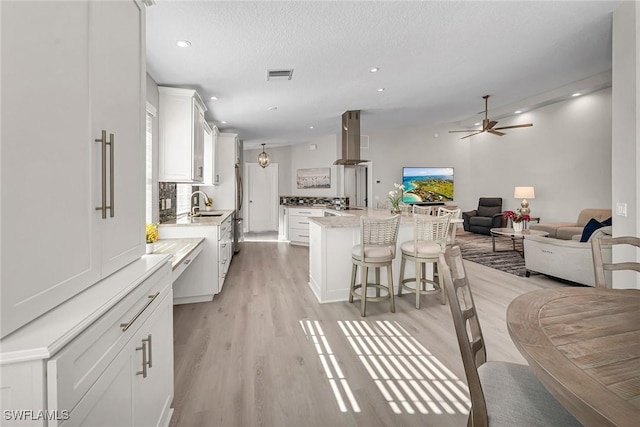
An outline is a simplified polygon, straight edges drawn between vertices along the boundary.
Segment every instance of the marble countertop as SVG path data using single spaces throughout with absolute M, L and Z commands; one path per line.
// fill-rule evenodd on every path
M 172 255 L 171 264 L 174 271 L 205 239 L 203 238 L 173 238 L 169 239 L 160 239 L 155 242 L 153 254 L 168 254 Z
M 193 217 L 186 215 L 180 217 L 174 220 L 171 220 L 160 224 L 160 227 L 165 226 L 220 226 L 229 216 L 233 214 L 234 210 L 219 210 L 214 212 L 222 213 L 221 216 L 200 216 Z
M 360 227 L 360 217 L 363 216 L 386 217 L 392 216 L 389 210 L 385 209 L 369 208 L 365 208 L 361 210 L 335 211 L 339 213 L 341 216 L 318 217 L 309 217 L 309 221 L 326 228 L 345 228 Z M 413 214 L 409 212 L 402 212 L 401 215 L 400 225 L 414 225 Z M 463 219 L 452 219 L 451 223 L 462 223 Z

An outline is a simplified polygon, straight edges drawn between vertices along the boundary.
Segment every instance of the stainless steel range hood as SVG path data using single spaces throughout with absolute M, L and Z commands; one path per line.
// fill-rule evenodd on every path
M 342 116 L 342 125 L 341 132 L 342 138 L 341 142 L 342 150 L 342 157 L 334 162 L 335 165 L 355 165 L 368 161 L 360 159 L 360 139 L 361 135 L 360 130 L 360 110 L 351 110 L 345 112 Z

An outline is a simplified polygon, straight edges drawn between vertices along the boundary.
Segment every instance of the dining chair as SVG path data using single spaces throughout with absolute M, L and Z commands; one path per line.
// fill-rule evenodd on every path
M 595 287 L 604 288 L 612 288 L 610 273 L 605 276 L 605 272 L 628 270 L 640 272 L 640 262 L 634 262 L 630 261 L 624 262 L 605 262 L 601 246 L 628 245 L 640 248 L 640 238 L 631 236 L 621 236 L 619 237 L 609 237 L 595 238 L 591 239 L 591 244 L 594 268 L 595 280 Z M 606 276 L 610 276 L 608 282 Z
M 355 296 L 361 299 L 361 317 L 366 317 L 366 300 L 377 301 L 389 299 L 391 312 L 395 312 L 392 267 L 392 262 L 395 258 L 397 238 L 401 215 L 395 215 L 391 217 L 370 217 L 364 216 L 360 217 L 360 244 L 352 246 L 352 271 L 350 285 L 349 302 L 352 303 Z M 386 267 L 387 273 L 387 285 L 382 285 L 380 279 L 380 267 Z M 375 283 L 368 283 L 368 271 L 370 267 L 375 269 Z M 357 267 L 361 267 L 361 284 L 356 284 Z M 376 288 L 375 296 L 370 296 L 366 293 L 368 287 Z M 387 291 L 381 296 L 380 289 Z
M 469 282 L 463 263 L 460 246 L 454 245 L 447 248 L 441 256 L 441 276 L 444 282 L 463 363 L 471 400 L 471 408 L 467 425 L 471 427 L 499 426 L 512 427 L 518 426 L 537 427 L 549 427 L 556 426 L 569 427 L 581 425 L 545 388 L 528 366 L 514 363 L 487 360 L 485 343 Z
M 398 291 L 398 297 L 402 296 L 403 290 L 414 293 L 416 309 L 420 308 L 421 295 L 439 293 L 442 304 L 445 304 L 445 296 L 442 284 L 438 277 L 439 254 L 445 250 L 451 215 L 437 216 L 418 214 L 414 213 L 414 239 L 403 242 L 400 246 L 402 255 Z M 415 262 L 415 278 L 405 278 L 406 261 Z M 433 280 L 426 279 L 426 267 L 429 263 L 433 264 Z M 415 282 L 415 286 L 408 286 L 410 282 Z

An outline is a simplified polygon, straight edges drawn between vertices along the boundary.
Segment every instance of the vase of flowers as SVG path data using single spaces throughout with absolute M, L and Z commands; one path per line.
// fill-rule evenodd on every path
M 394 183 L 394 189 L 390 191 L 388 197 L 391 207 L 391 214 L 400 214 L 401 210 L 402 198 L 405 187 L 400 184 Z
M 158 224 L 148 223 L 146 226 L 146 253 L 149 254 L 154 251 L 154 244 L 158 239 L 159 236 L 158 231 Z
M 530 216 L 527 214 L 523 214 L 519 208 L 515 211 L 507 211 L 503 214 L 503 218 L 511 220 L 513 228 L 516 233 L 521 233 L 524 228 L 525 223 L 530 220 Z

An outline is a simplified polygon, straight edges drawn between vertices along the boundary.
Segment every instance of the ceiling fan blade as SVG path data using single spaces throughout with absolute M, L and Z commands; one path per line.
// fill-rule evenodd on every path
M 477 132 L 481 130 L 454 130 L 452 131 L 448 131 L 448 133 L 465 132 Z
M 502 136 L 507 135 L 505 133 L 496 131 L 497 130 L 489 129 L 488 132 L 495 135 L 500 136 Z
M 529 127 L 533 126 L 532 122 L 528 124 L 526 124 L 507 126 L 495 128 L 497 130 L 510 129 L 514 128 Z
M 459 139 L 463 139 L 468 138 L 472 136 L 476 135 L 480 133 L 481 133 L 485 132 L 481 130 L 482 131 L 477 131 L 477 132 L 463 137 Z
M 499 122 L 491 120 L 493 121 L 489 121 L 488 125 L 487 126 L 486 130 L 493 129 L 493 127 Z

